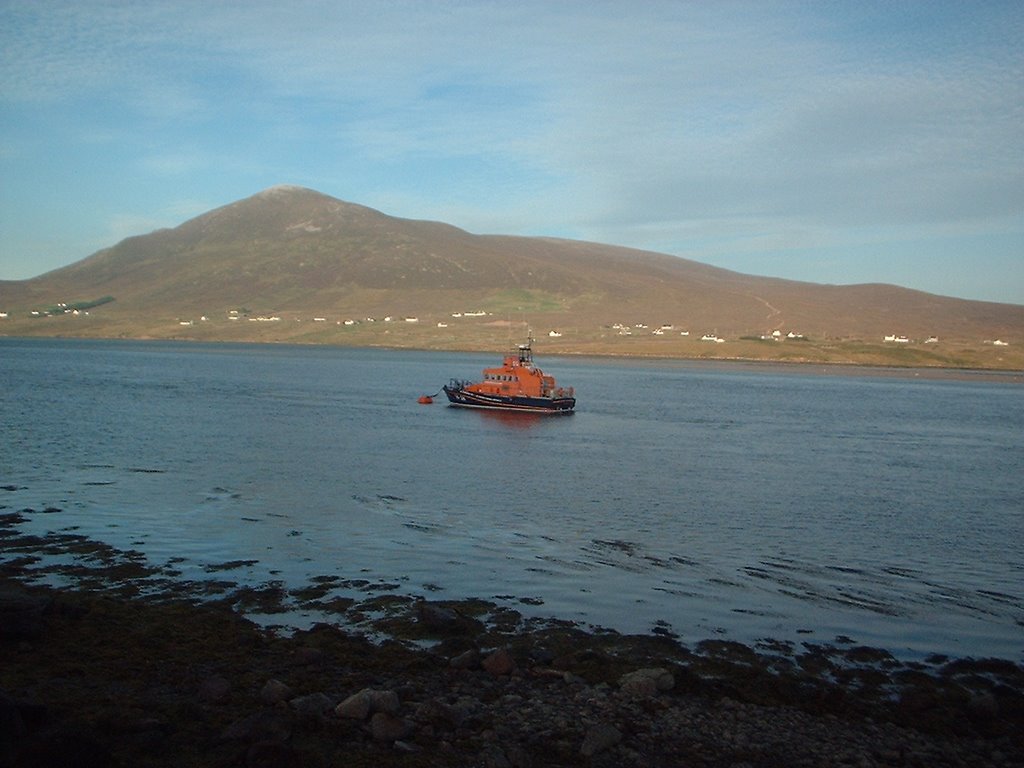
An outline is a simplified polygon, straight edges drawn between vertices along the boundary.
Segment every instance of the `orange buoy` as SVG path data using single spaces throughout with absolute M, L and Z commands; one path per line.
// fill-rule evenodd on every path
M 418 403 L 423 404 L 429 404 L 433 403 L 433 398 L 428 395 L 423 395 L 418 398 Z

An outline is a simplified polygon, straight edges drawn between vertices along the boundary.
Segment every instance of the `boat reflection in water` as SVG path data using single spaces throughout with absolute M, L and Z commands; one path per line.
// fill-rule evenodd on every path
M 526 430 L 538 424 L 544 420 L 545 416 L 541 414 L 528 412 L 510 412 L 498 410 L 483 410 L 480 415 L 487 421 L 511 429 Z

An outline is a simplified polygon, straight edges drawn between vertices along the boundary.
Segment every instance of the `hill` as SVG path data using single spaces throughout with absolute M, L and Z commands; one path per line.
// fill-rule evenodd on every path
M 835 286 L 744 275 L 673 256 L 601 244 L 557 239 L 473 234 L 444 223 L 403 219 L 299 187 L 279 186 L 209 212 L 175 227 L 123 240 L 76 263 L 29 280 L 0 282 L 0 333 L 7 335 L 54 335 L 306 342 L 467 349 L 502 347 L 509 338 L 511 325 L 531 324 L 549 352 L 564 352 L 853 361 L 974 367 L 1023 367 L 1017 351 L 1024 346 L 1024 306 L 959 300 L 888 285 Z M 705 334 L 724 338 L 726 343 L 699 342 Z M 907 338 L 884 343 L 885 336 Z

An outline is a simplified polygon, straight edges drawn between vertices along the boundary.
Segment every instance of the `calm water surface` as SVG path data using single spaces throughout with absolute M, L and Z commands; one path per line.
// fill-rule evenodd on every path
M 401 592 L 438 598 L 497 597 L 525 612 L 632 631 L 668 628 L 687 642 L 715 636 L 749 642 L 766 637 L 828 643 L 840 635 L 908 657 L 934 652 L 1022 659 L 1024 638 L 1024 388 L 1019 377 L 998 374 L 965 380 L 860 373 L 662 362 L 584 361 L 538 356 L 540 365 L 578 393 L 577 413 L 566 417 L 513 417 L 416 404 L 417 395 L 436 392 L 450 377 L 474 378 L 495 356 L 270 346 L 0 339 L 0 506 L 10 510 L 57 508 L 59 513 L 29 515 L 26 531 L 70 530 L 145 553 L 153 564 L 176 563 L 184 578 L 211 578 L 207 567 L 236 559 L 256 562 L 226 575 L 255 585 L 276 579 L 300 587 L 319 574 L 399 583 Z

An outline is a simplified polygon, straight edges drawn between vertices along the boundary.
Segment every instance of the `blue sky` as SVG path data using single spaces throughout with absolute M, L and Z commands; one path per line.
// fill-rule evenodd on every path
M 0 0 L 0 279 L 23 279 L 75 262 L 126 237 L 169 226 L 277 184 L 299 184 L 400 217 L 445 221 L 473 232 L 569 237 L 671 253 L 740 272 L 835 284 L 886 282 L 955 297 L 1024 303 L 1024 2 L 689 2 L 348 0 L 127 2 Z

